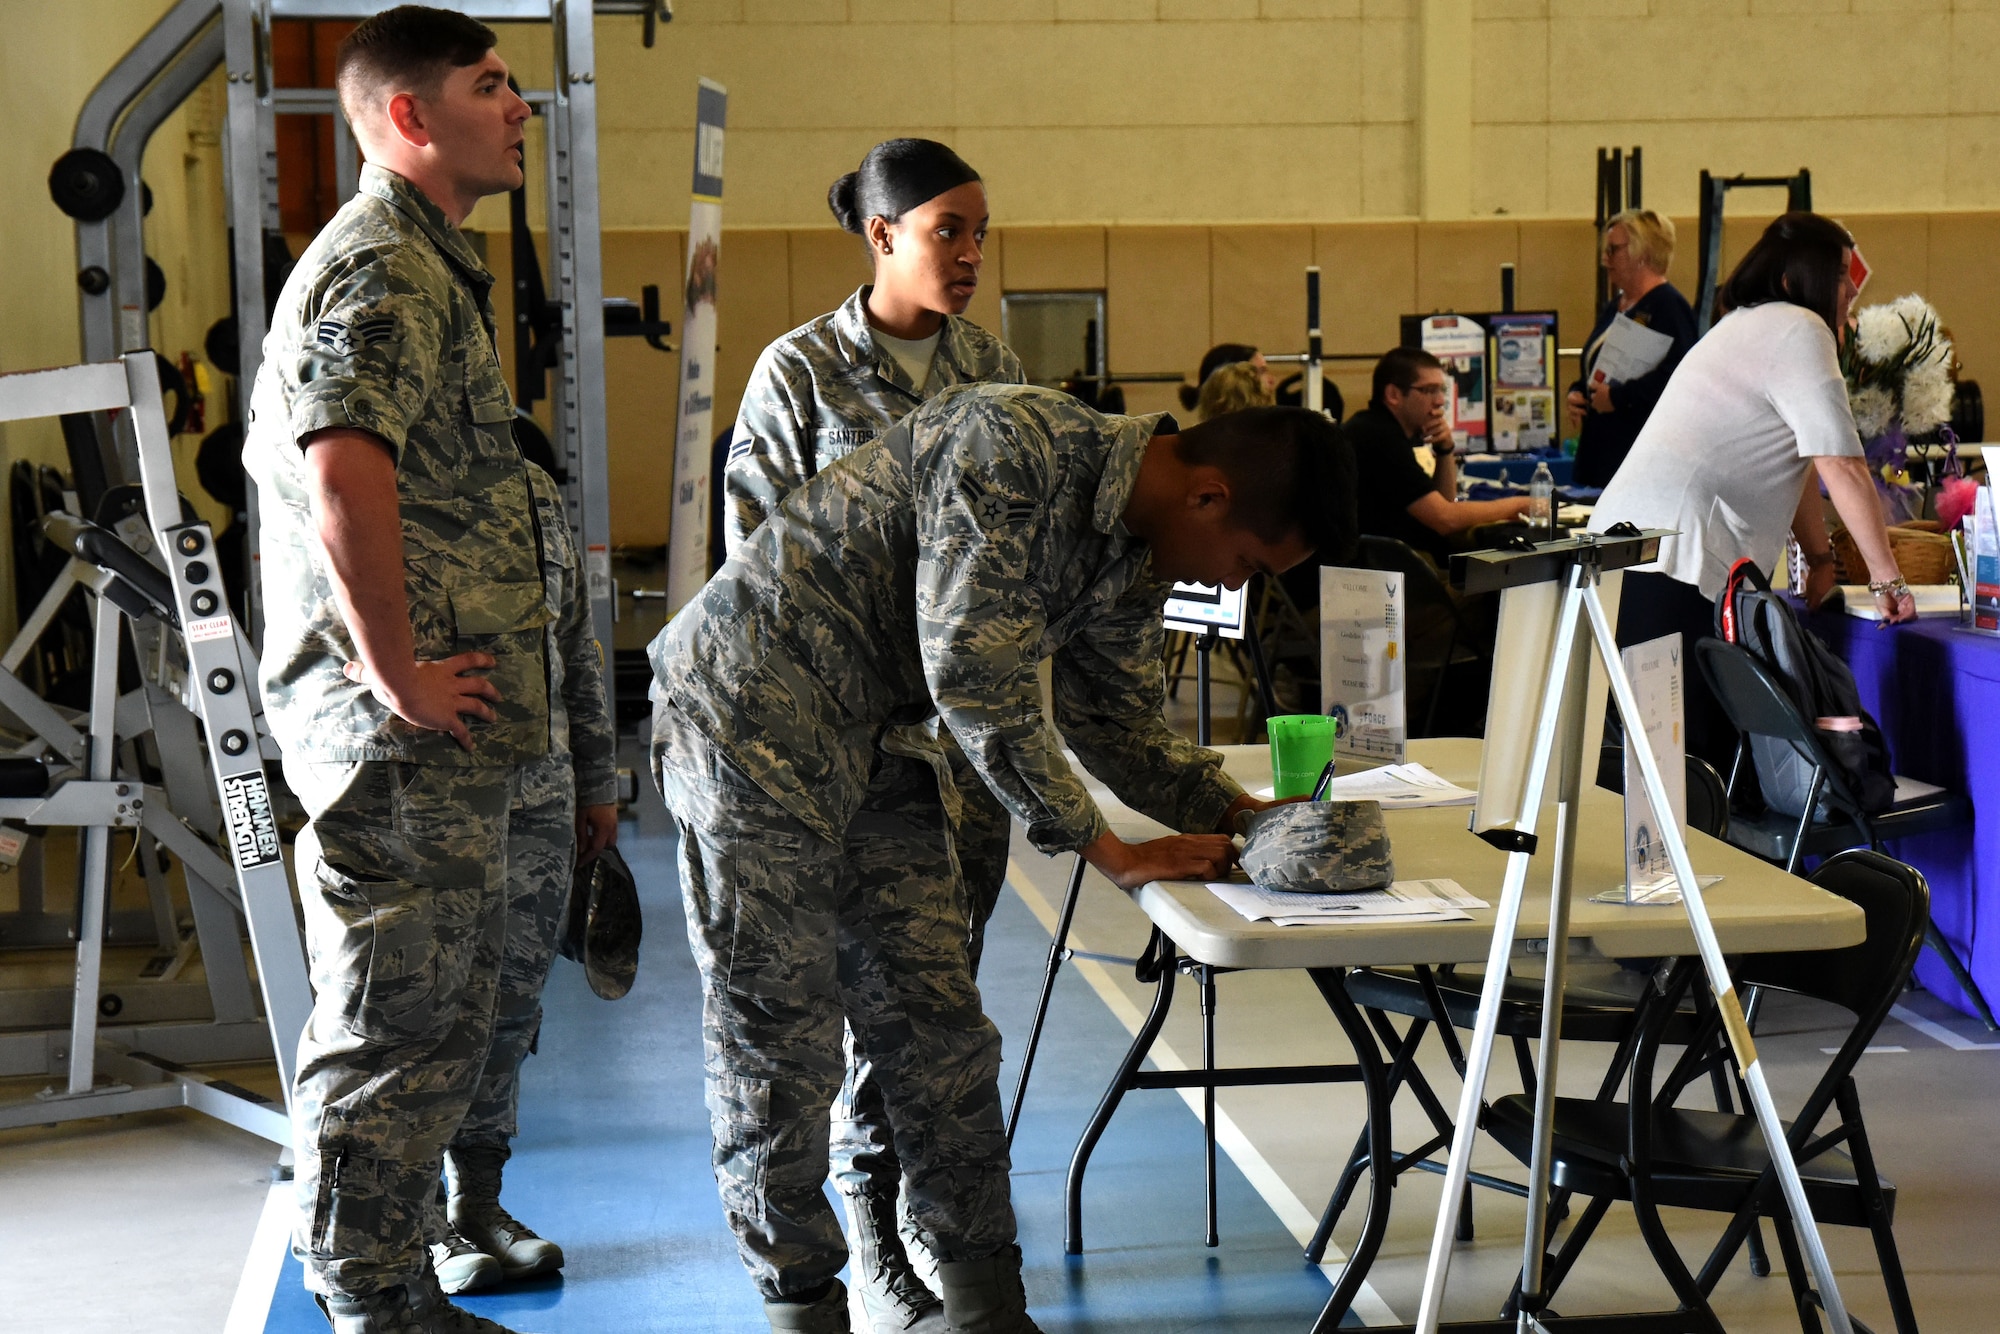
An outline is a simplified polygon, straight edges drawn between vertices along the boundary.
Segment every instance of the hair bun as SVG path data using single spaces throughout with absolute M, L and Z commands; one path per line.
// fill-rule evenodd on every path
M 858 173 L 850 171 L 837 178 L 830 188 L 828 194 L 828 206 L 840 227 L 847 232 L 857 235 L 863 234 L 862 220 L 859 215 L 857 200 Z
M 1192 411 L 1197 407 L 1199 400 L 1199 391 L 1195 387 L 1183 383 L 1178 390 L 1178 397 L 1184 410 Z

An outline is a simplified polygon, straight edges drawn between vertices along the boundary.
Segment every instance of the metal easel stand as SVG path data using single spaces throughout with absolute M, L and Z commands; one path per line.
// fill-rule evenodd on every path
M 106 529 L 75 518 L 57 526 L 67 545 L 82 557 L 66 573 L 96 593 L 91 702 L 85 734 L 8 672 L 0 672 L 0 704 L 35 731 L 55 771 L 44 794 L 0 799 L 0 818 L 46 827 L 72 826 L 83 830 L 76 982 L 70 1028 L 64 1037 L 67 1082 L 23 1103 L 0 1108 L 0 1129 L 175 1106 L 189 1106 L 283 1145 L 290 1141 L 287 1112 L 255 1094 L 187 1070 L 176 1060 L 100 1041 L 100 992 L 104 929 L 111 888 L 110 832 L 118 826 L 149 834 L 183 861 L 208 967 L 222 971 L 241 951 L 233 915 L 218 914 L 225 903 L 246 919 L 281 1081 L 289 1096 L 299 1039 L 312 999 L 257 731 L 254 684 L 240 631 L 229 613 L 208 525 L 183 521 L 153 355 L 143 350 L 111 362 L 0 376 L 0 421 L 116 411 L 129 418 L 152 540 L 164 571 Z M 169 778 L 196 771 L 204 747 L 215 793 L 206 804 L 117 772 L 126 744 L 148 729 L 155 733 Z M 150 680 L 147 690 L 119 699 L 120 640 L 128 632 Z M 221 849 L 174 809 L 217 811 Z
M 1510 957 L 1536 841 L 1535 829 L 1550 768 L 1559 762 L 1555 867 L 1550 899 L 1549 944 L 1535 1103 L 1534 1140 L 1529 1173 L 1519 1313 L 1512 1321 L 1454 1324 L 1457 1329 L 1541 1331 L 1572 1323 L 1544 1312 L 1543 1272 L 1548 1219 L 1551 1152 L 1579 798 L 1584 774 L 1584 708 L 1593 640 L 1654 810 L 1669 809 L 1665 786 L 1643 727 L 1635 724 L 1638 708 L 1598 592 L 1600 555 L 1586 546 L 1566 557 L 1563 568 L 1564 591 L 1518 819 L 1511 830 L 1494 831 L 1492 840 L 1510 851 L 1423 1289 L 1416 1331 L 1433 1334 L 1440 1328 L 1441 1302 L 1469 1170 Z M 1852 1334 L 1853 1329 L 1693 870 L 1682 831 L 1671 821 L 1661 831 L 1716 1004 L 1791 1217 L 1804 1244 L 1809 1270 L 1834 1334 Z M 1670 1244 L 1651 1248 L 1682 1304 L 1678 1313 L 1699 1328 L 1722 1329 Z M 1623 1318 L 1652 1329 L 1668 1328 L 1657 1314 L 1628 1317 L 1583 1317 L 1593 1329 L 1609 1328 Z

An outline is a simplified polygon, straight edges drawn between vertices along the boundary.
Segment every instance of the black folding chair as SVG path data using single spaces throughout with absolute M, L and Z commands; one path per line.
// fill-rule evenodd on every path
M 1650 1006 L 1632 1062 L 1629 1103 L 1557 1099 L 1550 1156 L 1552 1185 L 1591 1199 L 1546 1269 L 1543 1304 L 1555 1294 L 1613 1201 L 1630 1200 L 1647 1243 L 1685 1311 L 1720 1329 L 1707 1299 L 1759 1217 L 1772 1217 L 1805 1334 L 1819 1334 L 1820 1326 L 1795 1234 L 1755 1117 L 1675 1107 L 1675 1099 L 1692 1081 L 1729 1063 L 1729 1051 L 1712 1016 L 1655 1092 L 1654 1073 L 1660 1047 L 1672 1043 L 1666 1007 L 1699 978 L 1696 959 L 1676 964 L 1663 997 Z M 1877 1173 L 1853 1076 L 1854 1067 L 1895 1003 L 1924 941 L 1929 918 L 1929 888 L 1919 871 L 1869 849 L 1835 855 L 1812 876 L 1814 883 L 1859 905 L 1867 916 L 1867 938 L 1848 949 L 1745 956 L 1740 965 L 1739 983 L 1816 998 L 1850 1011 L 1856 1021 L 1785 1132 L 1813 1215 L 1819 1223 L 1867 1228 L 1873 1239 L 1898 1334 L 1916 1334 L 1917 1327 L 1892 1230 L 1896 1188 Z M 1730 1214 L 1730 1222 L 1697 1276 L 1689 1274 L 1659 1219 L 1661 1206 Z M 1531 1160 L 1534 1136 L 1534 1098 L 1514 1094 L 1488 1107 L 1484 1128 L 1524 1164 Z M 1838 1125 L 1820 1134 L 1828 1110 L 1838 1111 Z
M 1881 852 L 1886 841 L 1971 823 L 1971 802 L 1961 793 L 1939 791 L 1904 797 L 1882 813 L 1866 814 L 1842 771 L 1831 765 L 1815 727 L 1801 713 L 1782 684 L 1747 649 L 1718 639 L 1700 640 L 1695 655 L 1711 690 L 1742 737 L 1727 789 L 1734 800 L 1743 781 L 1755 781 L 1755 766 L 1749 760 L 1749 736 L 1770 737 L 1789 745 L 1813 768 L 1803 812 L 1796 817 L 1777 812 L 1735 817 L 1728 836 L 1730 843 L 1795 873 L 1806 855 L 1823 855 L 1861 845 Z M 2000 1031 L 1985 997 L 1954 949 L 1934 925 L 1929 925 L 1925 942 L 1941 959 L 1990 1031 Z M 1899 794 L 1913 787 L 1909 779 L 1896 778 Z
M 1421 967 L 1357 969 L 1347 978 L 1349 996 L 1362 1008 L 1392 1057 L 1391 1090 L 1408 1087 L 1432 1124 L 1433 1138 L 1398 1159 L 1397 1172 L 1419 1170 L 1442 1174 L 1445 1165 L 1431 1156 L 1450 1144 L 1454 1123 L 1413 1058 L 1428 1030 L 1435 1025 L 1455 1070 L 1463 1078 L 1466 1060 L 1454 1029 L 1474 1029 L 1483 983 L 1481 973 Z M 1602 973 L 1572 976 L 1565 990 L 1562 1040 L 1617 1044 L 1619 1048 L 1601 1084 L 1599 1099 L 1610 1099 L 1621 1081 L 1638 1033 L 1637 1007 L 1648 982 L 1640 973 L 1606 969 Z M 1533 1093 L 1536 1066 L 1529 1043 L 1540 1038 L 1543 992 L 1539 979 L 1509 976 L 1504 987 L 1497 1034 L 1511 1039 L 1523 1086 Z M 1728 828 L 1728 810 L 1721 777 L 1699 756 L 1686 757 L 1689 827 L 1719 838 Z M 1305 1254 L 1318 1263 L 1368 1161 L 1365 1130 L 1341 1175 Z M 1673 1033 L 1685 1041 L 1703 1019 L 1692 1001 L 1669 1020 Z M 1518 1196 L 1526 1194 L 1520 1184 L 1475 1171 L 1469 1182 Z M 1460 1210 L 1459 1240 L 1473 1239 L 1470 1189 Z M 1732 1107 L 1725 1078 L 1718 1070 L 1714 1085 L 1718 1108 Z M 1757 1243 L 1753 1239 L 1753 1270 L 1769 1272 Z M 1398 1036 L 1389 1015 L 1409 1017 L 1410 1026 Z
M 1416 550 L 1398 539 L 1365 535 L 1359 539 L 1357 567 L 1405 575 L 1405 671 L 1414 717 L 1416 700 L 1423 700 L 1421 730 L 1411 732 L 1413 736 L 1434 736 L 1438 712 L 1455 668 L 1461 675 L 1478 667 L 1486 658 L 1466 632 L 1464 609 L 1451 593 L 1435 566 Z

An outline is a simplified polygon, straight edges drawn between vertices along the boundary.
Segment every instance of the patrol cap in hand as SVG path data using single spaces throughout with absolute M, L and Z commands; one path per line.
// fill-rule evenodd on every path
M 1286 804 L 1238 817 L 1246 840 L 1239 859 L 1244 870 L 1259 886 L 1276 891 L 1319 893 L 1373 890 L 1387 887 L 1395 879 L 1390 844 L 1381 807 L 1374 801 L 1309 801 Z
M 560 954 L 583 964 L 591 990 L 602 999 L 614 1000 L 627 995 L 635 979 L 642 932 L 642 920 L 635 879 L 618 849 L 609 846 L 575 872 L 564 928 L 559 943 Z

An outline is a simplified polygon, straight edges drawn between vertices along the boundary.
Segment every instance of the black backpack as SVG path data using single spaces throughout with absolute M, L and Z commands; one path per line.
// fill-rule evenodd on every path
M 1885 740 L 1877 722 L 1862 707 L 1851 669 L 1820 639 L 1800 623 L 1790 601 L 1772 590 L 1766 576 L 1751 560 L 1741 559 L 1732 566 L 1716 607 L 1717 636 L 1748 651 L 1784 688 L 1808 724 L 1821 717 L 1853 716 L 1861 719 L 1860 731 L 1815 730 L 1831 771 L 1814 819 L 1827 820 L 1832 812 L 1868 816 L 1888 809 L 1895 800 L 1895 784 Z M 1764 798 L 1771 810 L 1794 816 L 1804 813 L 1814 762 L 1789 743 L 1772 737 L 1751 736 L 1751 755 Z

